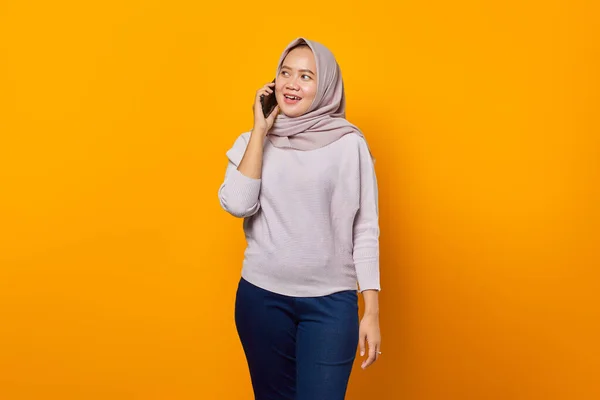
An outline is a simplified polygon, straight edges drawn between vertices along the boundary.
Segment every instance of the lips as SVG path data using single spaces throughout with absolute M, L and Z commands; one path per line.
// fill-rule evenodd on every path
M 302 99 L 301 97 L 287 93 L 284 93 L 283 96 L 283 102 L 288 105 L 295 105 L 299 103 Z

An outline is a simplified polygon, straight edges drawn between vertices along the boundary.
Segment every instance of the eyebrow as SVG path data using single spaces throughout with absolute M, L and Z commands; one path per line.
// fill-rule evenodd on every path
M 307 72 L 313 75 L 317 75 L 309 69 L 300 69 L 297 71 L 302 72 Z M 283 65 L 282 68 L 283 70 L 284 68 L 288 69 L 292 70 L 293 69 L 285 65 Z

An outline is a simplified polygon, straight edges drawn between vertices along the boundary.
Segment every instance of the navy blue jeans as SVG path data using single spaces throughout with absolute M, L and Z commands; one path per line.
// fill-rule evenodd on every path
M 235 320 L 237 329 L 246 357 L 256 400 L 343 400 L 357 349 L 359 324 L 358 309 L 358 296 L 356 290 L 344 291 L 321 297 L 290 297 L 270 292 L 241 279 L 237 291 L 235 309 Z

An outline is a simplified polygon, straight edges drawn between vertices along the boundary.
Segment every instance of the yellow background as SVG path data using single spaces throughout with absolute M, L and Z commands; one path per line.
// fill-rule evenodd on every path
M 251 128 L 254 90 L 272 79 L 281 50 L 300 35 L 324 43 L 337 55 L 346 83 L 349 120 L 364 129 L 375 156 L 380 188 L 382 291 L 381 295 L 382 359 L 370 369 L 354 369 L 347 399 L 466 400 L 590 400 L 600 398 L 600 253 L 600 164 L 598 11 L 590 1 L 513 1 L 293 2 L 103 1 L 3 1 L 0 7 L 0 399 L 144 399 L 252 399 L 250 381 L 233 322 L 233 302 L 244 246 L 241 222 L 220 209 L 216 195 L 227 163 L 225 152 L 239 134 Z

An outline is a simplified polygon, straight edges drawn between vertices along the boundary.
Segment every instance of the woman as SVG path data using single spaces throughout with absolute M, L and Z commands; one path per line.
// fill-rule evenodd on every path
M 248 364 L 256 400 L 336 400 L 344 398 L 358 343 L 361 356 L 365 356 L 365 341 L 368 346 L 368 355 L 361 365 L 364 370 L 381 355 L 378 305 L 379 277 L 379 238 L 377 186 L 373 163 L 368 146 L 360 130 L 345 119 L 345 96 L 340 69 L 332 53 L 321 44 L 299 37 L 287 46 L 280 58 L 275 83 L 267 84 L 257 91 L 254 103 L 254 125 L 252 131 L 239 136 L 227 154 L 229 161 L 225 179 L 219 190 L 220 204 L 232 215 L 243 218 L 247 244 L 235 307 L 235 322 Z M 259 98 L 274 92 L 278 105 L 266 119 L 263 114 Z M 359 324 L 357 284 L 365 303 L 364 314 Z

